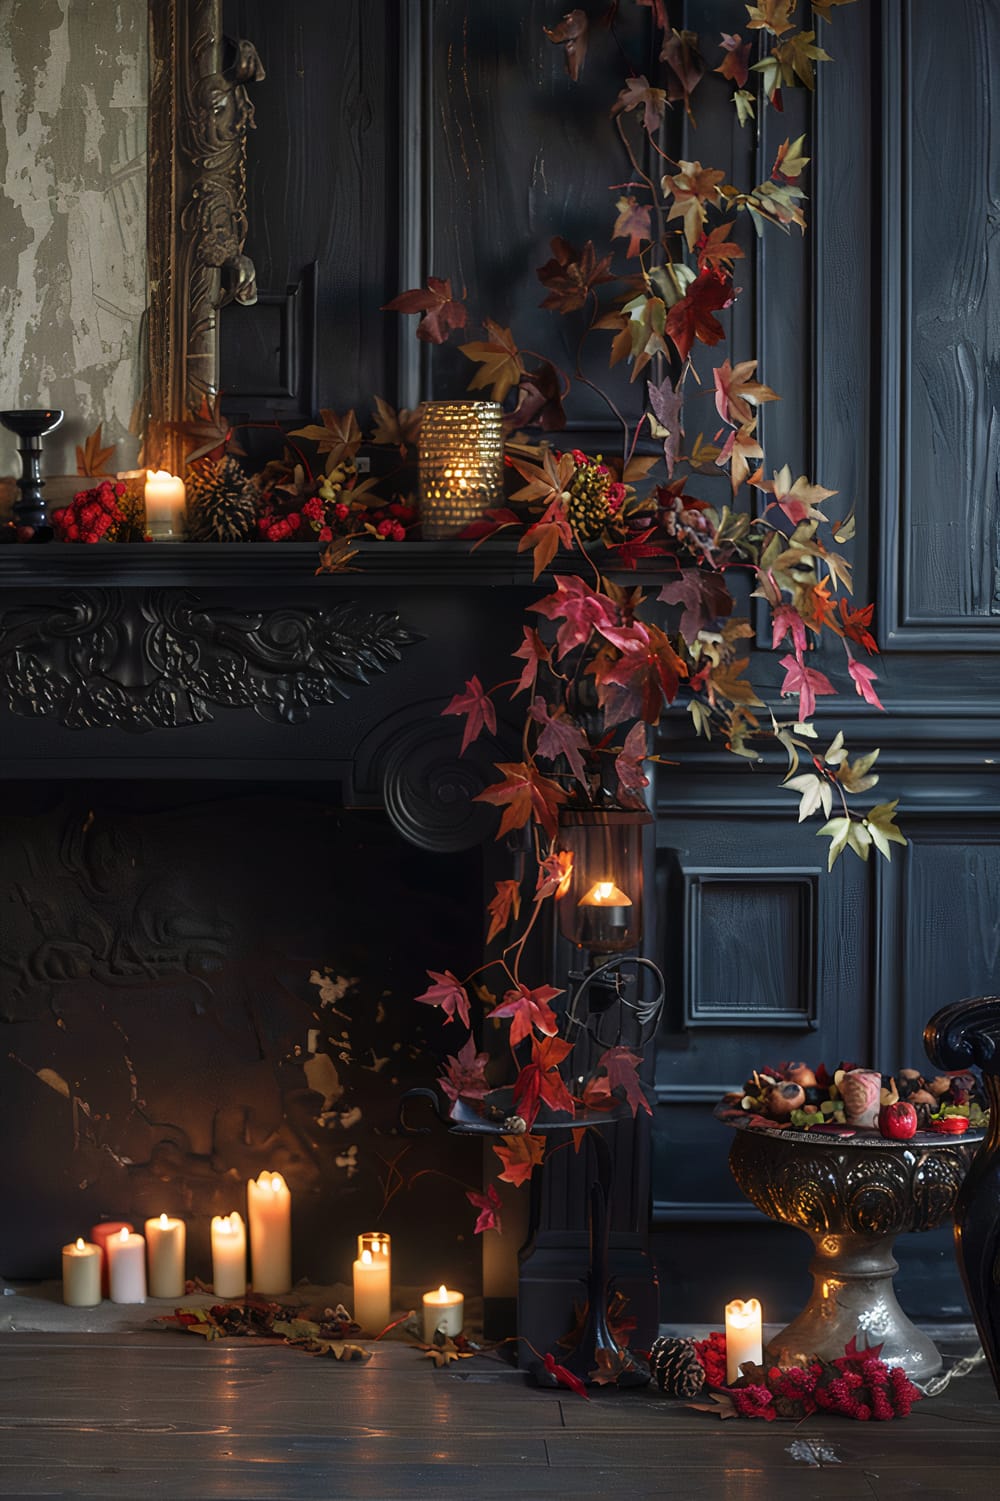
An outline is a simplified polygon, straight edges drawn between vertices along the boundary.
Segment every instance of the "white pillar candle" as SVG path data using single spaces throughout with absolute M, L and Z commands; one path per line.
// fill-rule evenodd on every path
M 761 1305 L 755 1297 L 747 1301 L 734 1300 L 725 1306 L 727 1384 L 731 1384 L 739 1378 L 741 1365 L 748 1362 L 761 1365 L 763 1354 Z
M 124 1230 L 109 1239 L 105 1248 L 109 1263 L 110 1296 L 112 1301 L 121 1304 L 143 1303 L 146 1297 L 145 1242 L 143 1236 Z
M 211 1223 L 211 1235 L 213 1278 L 213 1289 L 216 1295 L 223 1298 L 244 1298 L 246 1293 L 246 1232 L 242 1217 L 236 1212 L 226 1216 L 213 1216 Z
M 389 1237 L 373 1232 L 366 1232 L 358 1236 L 358 1257 L 353 1264 L 354 1316 L 356 1322 L 368 1333 L 377 1334 L 387 1327 L 391 1317 L 391 1266 Z
M 185 511 L 186 501 L 184 480 L 165 471 L 147 471 L 144 493 L 147 530 L 153 540 L 177 540 L 183 538 L 185 531 Z
M 98 1245 L 102 1253 L 102 1267 L 101 1282 L 102 1296 L 106 1298 L 110 1296 L 109 1272 L 109 1262 L 106 1248 L 108 1241 L 112 1236 L 119 1235 L 122 1229 L 132 1232 L 134 1227 L 130 1222 L 114 1221 L 99 1222 L 90 1229 L 90 1241 Z
M 464 1299 L 461 1293 L 447 1289 L 443 1283 L 437 1290 L 428 1292 L 423 1295 L 423 1322 L 425 1342 L 429 1344 L 434 1342 L 435 1333 L 440 1330 L 446 1337 L 454 1338 L 461 1334 L 464 1322 Z
M 291 1231 L 290 1192 L 281 1174 L 262 1171 L 257 1180 L 249 1180 L 247 1186 L 252 1278 L 253 1291 L 266 1294 L 287 1293 L 291 1287 Z
M 183 1295 L 185 1290 L 185 1267 L 186 1227 L 184 1221 L 162 1214 L 157 1218 L 146 1219 L 145 1234 L 147 1250 L 149 1292 L 152 1297 L 173 1299 Z
M 62 1250 L 63 1304 L 75 1307 L 94 1307 L 102 1302 L 101 1281 L 103 1254 L 100 1246 L 78 1238 L 75 1244 L 65 1245 Z

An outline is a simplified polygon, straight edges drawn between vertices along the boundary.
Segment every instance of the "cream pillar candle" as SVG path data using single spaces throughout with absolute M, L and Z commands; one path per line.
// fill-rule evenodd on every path
M 434 1342 L 435 1333 L 440 1330 L 446 1337 L 454 1338 L 462 1332 L 464 1321 L 464 1299 L 461 1293 L 447 1289 L 443 1283 L 436 1291 L 423 1294 L 423 1322 L 425 1342 L 429 1344 Z
M 212 1217 L 211 1234 L 213 1277 L 213 1289 L 216 1295 L 223 1298 L 245 1298 L 247 1284 L 246 1269 L 246 1234 L 243 1220 L 236 1211 L 229 1215 Z
M 247 1186 L 251 1263 L 251 1278 L 254 1291 L 266 1294 L 287 1293 L 291 1287 L 291 1233 L 290 1192 L 281 1174 L 263 1171 L 256 1180 L 249 1180 Z
M 118 1236 L 123 1229 L 131 1233 L 134 1228 L 131 1223 L 119 1221 L 99 1222 L 90 1229 L 90 1241 L 100 1248 L 102 1255 L 101 1284 L 102 1297 L 110 1297 L 109 1270 L 109 1259 L 107 1253 L 107 1242 L 113 1236 Z
M 152 1297 L 173 1299 L 182 1296 L 185 1290 L 185 1269 L 186 1227 L 184 1221 L 162 1214 L 157 1218 L 146 1219 L 145 1234 L 147 1248 L 149 1293 Z
M 746 1301 L 734 1300 L 726 1305 L 725 1312 L 727 1384 L 731 1384 L 739 1378 L 741 1365 L 746 1362 L 761 1363 L 763 1354 L 762 1337 L 762 1307 L 756 1297 Z
M 378 1334 L 389 1324 L 391 1316 L 391 1274 L 390 1237 L 367 1231 L 358 1236 L 358 1258 L 353 1262 L 354 1320 L 369 1334 Z
M 146 1296 L 145 1239 L 141 1236 L 124 1229 L 117 1235 L 109 1238 L 106 1248 L 109 1264 L 110 1297 L 113 1302 L 124 1304 L 143 1303 Z
M 101 1281 L 103 1254 L 100 1246 L 78 1238 L 75 1244 L 65 1245 L 62 1250 L 62 1279 L 64 1304 L 75 1307 L 94 1307 L 102 1302 Z
M 164 471 L 147 471 L 144 493 L 147 529 L 153 541 L 181 540 L 185 532 L 185 516 L 186 498 L 183 480 Z

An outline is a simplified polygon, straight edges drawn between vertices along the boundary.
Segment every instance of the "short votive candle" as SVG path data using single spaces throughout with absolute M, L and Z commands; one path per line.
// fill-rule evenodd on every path
M 489 401 L 428 402 L 422 418 L 418 444 L 420 513 L 423 537 L 433 539 L 458 535 L 488 508 L 503 503 L 503 411 L 498 403 Z
M 447 1338 L 454 1338 L 461 1334 L 464 1324 L 464 1299 L 462 1294 L 452 1290 L 441 1284 L 439 1289 L 423 1294 L 423 1322 L 425 1343 L 432 1344 L 438 1331 Z

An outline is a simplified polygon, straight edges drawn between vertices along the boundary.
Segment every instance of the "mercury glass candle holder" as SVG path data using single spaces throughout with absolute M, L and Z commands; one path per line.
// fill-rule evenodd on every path
M 484 401 L 429 402 L 422 418 L 419 445 L 420 512 L 424 538 L 438 539 L 456 536 L 480 516 L 486 508 L 500 504 L 503 496 L 503 446 L 502 413 L 499 403 Z

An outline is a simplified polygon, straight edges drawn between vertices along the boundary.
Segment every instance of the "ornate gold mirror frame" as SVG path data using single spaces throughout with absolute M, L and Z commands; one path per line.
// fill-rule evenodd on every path
M 232 62 L 224 58 L 221 0 L 150 0 L 150 56 L 147 229 L 149 297 L 145 461 L 183 474 L 183 443 L 176 426 L 218 391 L 218 316 L 226 302 L 256 302 L 255 268 L 243 252 L 246 235 L 246 131 L 253 126 L 253 107 L 244 85 L 265 75 L 252 44 L 238 42 Z

